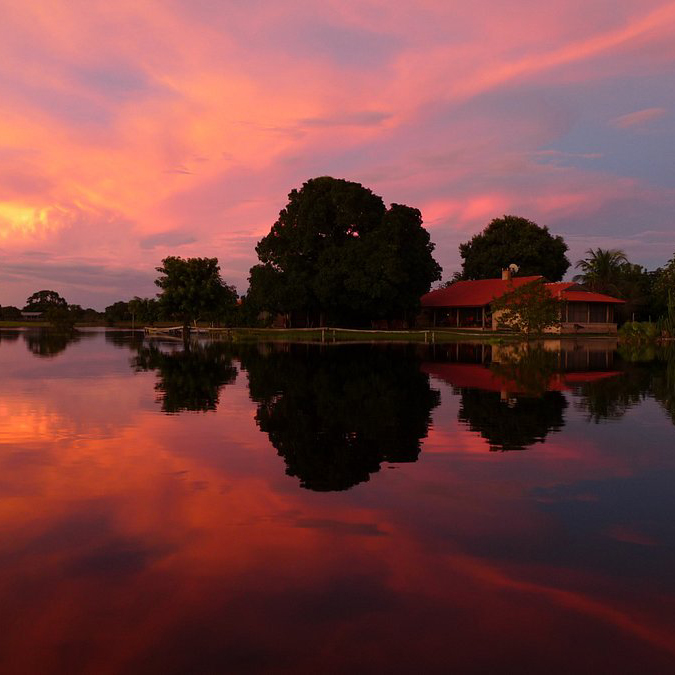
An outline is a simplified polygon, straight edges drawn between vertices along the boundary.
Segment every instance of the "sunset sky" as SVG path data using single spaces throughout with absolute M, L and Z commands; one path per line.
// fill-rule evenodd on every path
M 71 302 L 100 309 L 116 300 L 155 294 L 154 269 L 166 255 L 219 257 L 224 279 L 245 293 L 256 242 L 269 231 L 290 190 L 312 176 L 329 175 L 361 182 L 386 200 L 420 208 L 447 278 L 460 267 L 457 245 L 506 212 L 527 217 L 565 237 L 574 263 L 588 247 L 621 247 L 636 262 L 654 269 L 675 254 L 675 3 L 661 0 L 476 0 L 244 1 L 236 0 L 61 0 L 0 1 L 0 305 L 23 305 L 28 294 L 45 287 L 59 291 Z

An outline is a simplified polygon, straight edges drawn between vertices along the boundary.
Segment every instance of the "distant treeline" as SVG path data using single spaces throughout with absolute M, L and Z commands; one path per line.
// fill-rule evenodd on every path
M 281 325 L 287 327 L 324 325 L 396 327 L 411 324 L 419 312 L 421 296 L 440 280 L 442 269 L 433 256 L 434 247 L 419 210 L 399 203 L 386 207 L 381 197 L 358 183 L 327 177 L 312 178 L 289 194 L 289 200 L 269 232 L 255 247 L 259 262 L 250 269 L 248 292 L 239 298 L 235 288 L 222 279 L 217 258 L 164 258 L 155 284 L 161 289 L 157 297 L 115 301 L 101 312 L 69 303 L 54 290 L 38 291 L 28 299 L 23 311 L 44 313 L 54 323 L 123 323 L 152 324 L 160 321 L 203 322 L 219 325 Z M 563 238 L 525 218 L 509 214 L 491 221 L 484 230 L 459 246 L 463 266 L 441 285 L 458 281 L 501 277 L 501 270 L 516 264 L 520 276 L 540 275 L 550 281 L 560 281 L 571 266 Z M 578 273 L 573 279 L 587 289 L 624 299 L 620 321 L 655 319 L 673 315 L 675 299 L 675 255 L 664 266 L 651 271 L 629 261 L 623 250 L 590 249 L 576 265 Z M 21 310 L 15 307 L 0 308 L 0 320 L 21 320 Z

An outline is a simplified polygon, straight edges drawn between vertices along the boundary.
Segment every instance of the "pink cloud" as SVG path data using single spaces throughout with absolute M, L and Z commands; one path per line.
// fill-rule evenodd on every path
M 667 114 L 667 109 L 657 107 L 655 108 L 649 108 L 637 111 L 614 118 L 610 122 L 612 126 L 621 129 L 625 129 L 637 127 L 642 127 L 646 125 L 650 122 L 661 118 Z

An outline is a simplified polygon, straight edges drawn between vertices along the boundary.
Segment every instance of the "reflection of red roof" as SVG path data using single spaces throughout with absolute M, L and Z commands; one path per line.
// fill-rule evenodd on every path
M 505 388 L 501 379 L 488 368 L 478 364 L 426 362 L 421 364 L 421 371 L 440 379 L 458 388 L 470 387 L 494 391 L 500 391 Z
M 480 307 L 488 305 L 495 299 L 525 284 L 544 279 L 540 276 L 530 276 L 528 277 L 515 277 L 510 280 L 496 279 L 490 279 L 471 281 L 459 281 L 445 288 L 432 291 L 421 297 L 421 307 Z M 565 301 L 572 302 L 595 302 L 621 304 L 625 301 L 606 295 L 582 290 L 574 282 L 558 282 L 545 284 L 551 293 Z
M 618 371 L 603 371 L 599 372 L 582 372 L 566 373 L 563 375 L 565 383 L 568 385 L 589 383 L 615 376 L 621 373 Z
M 518 287 L 530 282 L 542 279 L 539 275 L 528 277 L 517 277 L 510 280 L 490 279 L 471 281 L 459 281 L 445 288 L 432 291 L 422 296 L 421 303 L 423 307 L 480 307 L 490 304 L 493 300 Z
M 475 388 L 490 391 L 504 391 L 517 392 L 518 390 L 516 382 L 498 375 L 488 367 L 478 364 L 435 362 L 426 362 L 421 364 L 422 372 L 440 379 L 457 388 Z M 570 389 L 574 385 L 594 382 L 619 375 L 619 371 L 596 371 L 588 372 L 555 373 L 547 385 L 547 391 L 561 391 Z

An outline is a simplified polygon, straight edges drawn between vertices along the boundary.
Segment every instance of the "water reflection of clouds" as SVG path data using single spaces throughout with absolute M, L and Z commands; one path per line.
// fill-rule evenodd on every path
M 246 377 L 220 388 L 218 408 L 207 414 L 162 415 L 154 398 L 155 373 L 131 373 L 128 350 L 115 352 L 128 368 L 127 375 L 90 380 L 49 380 L 43 388 L 23 387 L 16 374 L 6 385 L 14 392 L 6 409 L 10 417 L 19 412 L 29 432 L 13 440 L 5 417 L 0 417 L 4 479 L 0 496 L 0 591 L 4 611 L 0 619 L 0 643 L 10 672 L 156 672 L 225 671 L 360 672 L 444 672 L 516 667 L 533 673 L 555 655 L 561 670 L 581 672 L 596 657 L 615 672 L 666 672 L 673 661 L 675 626 L 670 606 L 673 532 L 672 461 L 663 447 L 636 444 L 626 429 L 630 416 L 610 425 L 589 425 L 581 413 L 568 414 L 565 428 L 530 453 L 490 454 L 486 440 L 457 422 L 459 399 L 445 386 L 418 460 L 393 471 L 380 471 L 368 484 L 347 492 L 317 493 L 300 489 L 296 477 L 288 477 L 270 439 L 258 429 Z M 9 461 L 16 449 L 38 453 L 44 462 Z M 673 439 L 673 428 L 661 414 L 661 424 L 651 430 L 663 440 Z M 648 408 L 650 424 L 661 413 L 654 402 Z M 63 400 L 74 386 L 83 388 L 74 401 Z M 646 557 L 640 538 L 657 542 Z M 30 441 L 30 429 L 44 430 Z

